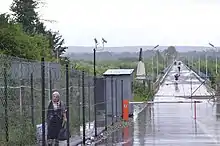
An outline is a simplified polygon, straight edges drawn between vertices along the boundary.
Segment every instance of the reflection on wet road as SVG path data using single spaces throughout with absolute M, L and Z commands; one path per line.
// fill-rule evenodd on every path
M 174 80 L 175 68 L 173 67 L 163 83 L 160 88 L 158 92 L 155 96 L 154 101 L 160 102 L 161 101 L 171 102 L 176 101 L 190 101 L 187 103 L 156 103 L 147 105 L 138 115 L 134 120 L 133 125 L 119 130 L 97 145 L 117 145 L 132 146 L 130 145 L 139 146 L 193 146 L 197 145 L 202 146 L 215 146 L 220 145 L 220 137 L 218 133 L 220 133 L 220 125 L 218 119 L 215 115 L 215 106 L 213 103 L 209 103 L 207 99 L 200 99 L 210 95 L 203 84 L 201 87 L 201 84 L 195 76 L 190 74 L 192 73 L 183 66 L 182 67 L 181 75 L 177 86 L 174 85 L 173 80 Z M 192 93 L 198 100 L 203 102 L 195 104 L 190 102 L 197 99 L 189 99 Z M 144 106 L 142 105 L 136 105 L 139 106 Z

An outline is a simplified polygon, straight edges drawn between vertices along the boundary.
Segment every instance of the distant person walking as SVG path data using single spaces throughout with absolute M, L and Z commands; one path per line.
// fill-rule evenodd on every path
M 180 75 L 180 66 L 178 66 L 178 71 Z
M 174 76 L 175 82 L 176 85 L 179 78 L 179 74 L 175 74 Z
M 47 117 L 48 133 L 47 137 L 48 141 L 48 146 L 52 146 L 54 142 L 55 144 L 55 146 L 58 146 L 59 144 L 58 136 L 60 131 L 62 128 L 62 124 L 67 121 L 66 112 L 66 108 L 64 102 L 60 100 L 60 96 L 59 92 L 53 92 L 52 96 L 52 100 L 50 101 L 49 102 L 47 114 Z
M 178 64 L 178 70 L 180 76 L 181 65 L 180 61 Z

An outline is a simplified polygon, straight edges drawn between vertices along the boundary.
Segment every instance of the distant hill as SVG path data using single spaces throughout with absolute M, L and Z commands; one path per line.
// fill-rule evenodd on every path
M 110 52 L 104 51 L 106 52 L 97 52 L 96 59 L 99 60 L 115 60 L 127 58 L 132 58 L 130 59 L 135 60 L 137 59 L 138 61 L 139 52 L 124 52 L 120 53 L 114 52 Z M 70 58 L 72 60 L 93 60 L 93 53 L 69 53 L 64 56 L 66 56 Z M 154 54 L 154 51 L 144 51 L 143 53 L 143 57 L 146 58 L 148 58 Z
M 126 47 L 106 47 L 105 51 L 97 52 L 96 59 L 99 60 L 116 60 L 121 59 L 138 60 L 139 53 L 139 49 L 142 48 L 143 48 L 143 58 L 146 59 L 150 57 L 155 54 L 155 51 L 151 50 L 154 47 L 152 46 L 130 46 Z M 187 46 L 175 46 L 177 50 L 180 54 L 182 56 L 195 56 L 195 57 L 207 54 L 210 56 L 214 56 L 216 53 L 209 47 L 199 47 L 191 46 L 193 47 Z M 69 51 L 64 55 L 68 57 L 72 60 L 93 60 L 93 48 L 91 47 L 69 47 Z M 158 47 L 160 50 L 164 50 L 168 48 L 167 46 L 160 46 Z M 208 52 L 204 52 L 205 48 Z M 220 56 L 219 52 L 218 55 L 219 56 Z
M 105 47 L 105 51 L 112 52 L 119 52 L 117 53 L 126 52 L 138 52 L 140 48 L 143 48 L 143 50 L 150 50 L 155 46 L 125 46 L 123 47 Z M 68 51 L 67 49 L 67 53 L 92 53 L 94 47 L 93 46 L 89 47 L 79 46 L 69 46 Z M 182 52 L 195 51 L 201 51 L 207 49 L 211 49 L 210 47 L 198 46 L 175 46 L 178 52 Z M 156 49 L 162 50 L 166 49 L 170 46 L 160 46 Z

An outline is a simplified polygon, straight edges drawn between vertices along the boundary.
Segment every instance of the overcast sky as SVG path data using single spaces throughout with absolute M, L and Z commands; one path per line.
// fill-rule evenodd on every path
M 182 45 L 207 46 L 208 42 L 212 42 L 216 46 L 220 46 L 220 0 L 44 0 L 48 3 L 44 8 L 40 10 L 43 18 L 46 19 L 56 20 L 58 23 L 51 24 L 47 24 L 49 27 L 60 31 L 64 36 L 67 45 L 71 45 L 90 46 L 94 44 L 93 39 L 95 37 L 99 38 L 104 37 L 108 42 L 107 46 L 152 45 Z M 9 6 L 13 0 L 0 0 L 0 12 L 4 12 L 9 11 Z

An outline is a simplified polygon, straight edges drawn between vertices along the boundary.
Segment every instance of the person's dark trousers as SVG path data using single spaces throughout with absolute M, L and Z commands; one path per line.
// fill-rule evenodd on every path
M 47 142 L 48 142 L 48 146 L 52 146 L 53 144 L 53 140 L 52 139 L 48 139 Z
M 59 140 L 53 139 L 54 140 L 50 139 L 48 142 L 48 146 L 59 146 Z
M 55 140 L 55 146 L 59 146 L 59 140 Z

